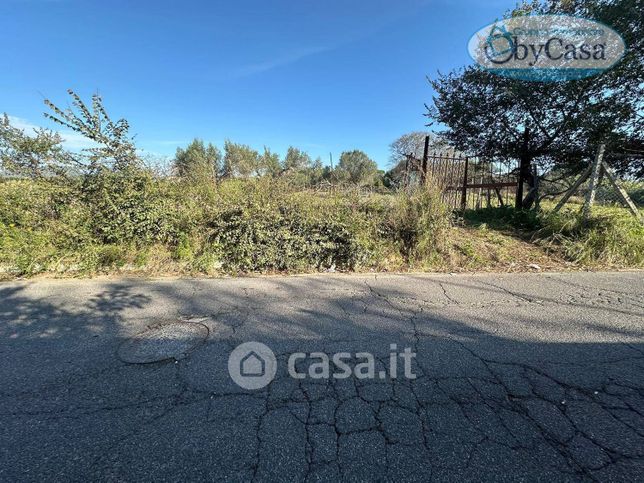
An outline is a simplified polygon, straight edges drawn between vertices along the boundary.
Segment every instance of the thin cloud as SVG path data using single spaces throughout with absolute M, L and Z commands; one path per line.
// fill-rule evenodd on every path
M 356 41 L 370 37 L 377 34 L 388 26 L 403 19 L 416 14 L 420 10 L 436 2 L 438 0 L 412 0 L 410 5 L 404 8 L 400 8 L 397 12 L 387 15 L 387 17 L 376 22 L 369 27 L 353 31 L 347 36 L 336 40 L 327 45 L 307 48 L 295 50 L 283 55 L 272 58 L 262 62 L 247 65 L 231 72 L 227 79 L 238 79 L 266 72 L 276 68 L 292 64 L 311 56 L 331 51 L 352 43 Z
M 60 135 L 62 139 L 62 144 L 66 149 L 73 150 L 79 150 L 93 147 L 97 144 L 78 133 L 67 130 L 52 130 Z M 9 115 L 8 117 L 12 126 L 22 130 L 29 135 L 34 135 L 37 129 L 41 127 L 41 126 L 36 125 L 25 119 Z
M 295 63 L 305 58 L 318 54 L 329 51 L 335 48 L 335 46 L 323 46 L 304 49 L 300 49 L 278 57 L 261 62 L 247 65 L 236 70 L 231 73 L 231 79 L 237 79 L 242 78 L 269 71 L 273 69 Z

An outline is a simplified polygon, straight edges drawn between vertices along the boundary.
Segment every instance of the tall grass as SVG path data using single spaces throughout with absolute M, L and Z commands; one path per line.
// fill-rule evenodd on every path
M 23 180 L 0 183 L 0 270 L 15 275 L 30 275 L 43 272 L 93 273 L 120 269 L 191 273 L 304 272 L 329 270 L 398 269 L 418 265 L 437 251 L 444 241 L 450 216 L 437 195 L 426 189 L 407 196 L 361 196 L 356 192 L 321 194 L 297 191 L 280 181 L 267 178 L 225 181 L 217 185 L 155 178 L 146 173 L 119 175 L 107 173 L 104 177 L 92 180 L 91 188 Z
M 644 227 L 623 209 L 597 206 L 591 219 L 583 221 L 576 206 L 553 216 L 549 204 L 542 213 L 518 211 L 507 207 L 465 212 L 465 228 L 452 225 L 450 211 L 444 206 L 437 191 L 427 188 L 393 195 L 363 194 L 356 191 L 321 193 L 299 191 L 283 181 L 266 178 L 227 181 L 216 184 L 154 177 L 147 172 L 109 173 L 85 183 L 23 180 L 0 181 L 0 277 L 46 273 L 90 274 L 125 270 L 154 273 L 218 274 L 368 270 L 444 269 L 456 268 L 475 269 L 506 265 L 520 258 L 527 242 L 580 265 L 602 267 L 644 267 Z M 482 253 L 497 247 L 495 254 Z
M 571 262 L 587 266 L 618 267 L 626 267 L 639 268 L 644 267 L 644 226 L 624 208 L 597 205 L 593 207 L 592 215 L 588 220 L 584 220 L 581 213 L 581 205 L 568 205 L 557 213 L 553 213 L 554 203 L 543 203 L 541 212 L 529 211 L 517 211 L 510 207 L 492 208 L 466 212 L 464 216 L 466 222 L 473 226 L 484 226 L 501 231 L 512 232 L 523 238 L 541 246 Z
M 546 211 L 541 218 L 541 227 L 533 234 L 533 239 L 553 250 L 561 251 L 568 260 L 587 265 L 644 268 L 644 225 L 627 211 L 621 208 L 595 206 L 591 217 L 587 220 L 583 219 L 579 210 L 566 210 L 556 214 Z

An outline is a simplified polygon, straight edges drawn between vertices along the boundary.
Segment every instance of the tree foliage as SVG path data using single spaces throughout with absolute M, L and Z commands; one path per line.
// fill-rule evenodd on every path
M 450 148 L 446 140 L 433 133 L 423 132 L 412 132 L 404 134 L 390 144 L 390 157 L 391 169 L 386 172 L 383 177 L 383 183 L 390 188 L 401 188 L 408 178 L 409 173 L 417 172 L 421 169 L 420 162 L 424 154 L 425 137 L 430 136 L 428 147 L 430 154 L 434 152 L 441 152 Z M 420 176 L 417 175 L 415 179 L 420 180 Z
M 378 171 L 377 164 L 369 158 L 367 154 L 359 150 L 342 152 L 338 165 L 336 169 L 337 175 L 341 180 L 345 180 L 355 184 L 372 184 Z
M 62 109 L 49 100 L 44 100 L 51 112 L 44 113 L 46 117 L 92 141 L 92 147 L 71 153 L 62 148 L 60 134 L 43 129 L 30 136 L 10 125 L 7 115 L 0 122 L 0 160 L 5 171 L 33 176 L 62 174 L 71 164 L 75 168 L 72 174 L 82 181 L 78 185 L 86 199 L 97 205 L 119 209 L 122 204 L 137 203 L 126 191 L 135 186 L 147 189 L 151 184 L 141 178 L 151 175 L 135 146 L 134 139 L 129 133 L 130 125 L 126 119 L 112 120 L 104 106 L 102 98 L 96 93 L 88 105 L 72 90 L 68 90 L 72 100 L 70 108 Z M 294 187 L 311 187 L 323 182 L 345 182 L 359 184 L 371 184 L 382 178 L 375 163 L 362 151 L 350 151 L 343 153 L 336 169 L 324 165 L 320 158 L 313 160 L 305 150 L 290 146 L 283 159 L 266 145 L 261 153 L 249 146 L 225 140 L 223 155 L 215 145 L 196 138 L 185 147 L 177 148 L 172 164 L 172 171 L 181 178 L 192 181 L 213 181 L 219 179 L 270 177 L 283 177 Z M 113 182 L 123 176 L 121 187 L 112 192 L 112 187 L 117 187 L 120 182 Z M 98 202 L 101 196 L 107 197 Z M 109 184 L 110 190 L 104 188 Z
M 129 123 L 125 118 L 114 122 L 107 113 L 99 94 L 92 95 L 91 110 L 74 91 L 69 90 L 73 108 L 61 109 L 47 99 L 45 103 L 55 114 L 45 113 L 47 118 L 82 135 L 95 143 L 94 147 L 83 150 L 78 156 L 82 160 L 81 181 L 78 185 L 78 200 L 88 208 L 90 215 L 88 224 L 94 236 L 101 241 L 107 243 L 126 242 L 145 243 L 170 237 L 168 229 L 167 203 L 160 194 L 151 172 L 144 165 L 137 153 L 133 138 L 129 135 Z
M 623 59 L 614 67 L 595 77 L 564 82 L 538 83 L 500 77 L 472 66 L 446 74 L 440 74 L 430 82 L 436 93 L 433 104 L 426 112 L 431 121 L 445 124 L 449 129 L 443 134 L 444 138 L 459 149 L 474 154 L 503 159 L 526 157 L 529 161 L 539 163 L 547 172 L 557 167 L 565 173 L 577 172 L 584 167 L 602 142 L 607 144 L 608 160 L 620 173 L 638 176 L 644 175 L 641 161 L 630 154 L 633 146 L 641 146 L 641 134 L 643 126 L 642 109 L 644 105 L 644 35 L 644 18 L 638 10 L 637 0 L 594 0 L 590 1 L 569 0 L 526 3 L 506 15 L 535 14 L 570 14 L 598 20 L 612 27 L 624 37 L 628 50 Z
M 310 167 L 312 163 L 310 156 L 305 152 L 297 148 L 290 146 L 287 151 L 283 164 L 283 171 L 286 173 L 302 170 L 306 169 Z
M 8 117 L 6 113 L 0 119 L 0 167 L 5 171 L 11 174 L 35 178 L 50 177 L 68 174 L 69 169 L 76 165 L 77 161 L 75 157 L 63 148 L 61 135 L 50 130 L 38 128 L 33 135 L 29 135 L 23 130 L 12 126 Z
M 443 139 L 433 133 L 416 131 L 402 135 L 390 144 L 390 163 L 395 166 L 402 162 L 406 161 L 407 157 L 411 156 L 417 159 L 422 159 L 424 152 L 424 145 L 426 136 L 430 136 L 429 145 L 429 151 L 439 151 L 448 148 L 448 143 Z
M 266 175 L 272 177 L 276 177 L 280 175 L 282 170 L 279 154 L 271 151 L 268 147 L 264 146 L 264 151 L 259 159 L 260 169 L 261 175 Z
M 45 113 L 45 117 L 82 135 L 97 144 L 97 146 L 83 150 L 85 156 L 89 160 L 91 169 L 110 165 L 116 170 L 124 169 L 141 164 L 133 139 L 129 133 L 129 122 L 125 119 L 120 119 L 114 122 L 107 113 L 100 95 L 96 94 L 92 96 L 91 110 L 77 94 L 69 88 L 68 93 L 72 99 L 73 108 L 61 109 L 48 99 L 43 102 L 53 113 Z
M 222 171 L 222 177 L 227 178 L 238 177 L 247 178 L 260 172 L 259 153 L 247 145 L 235 143 L 226 139 L 224 147 L 224 157 Z
M 210 143 L 206 146 L 202 140 L 198 139 L 194 139 L 185 149 L 177 148 L 173 166 L 176 172 L 180 177 L 189 178 L 195 180 L 215 180 L 219 173 L 222 155 L 218 148 Z

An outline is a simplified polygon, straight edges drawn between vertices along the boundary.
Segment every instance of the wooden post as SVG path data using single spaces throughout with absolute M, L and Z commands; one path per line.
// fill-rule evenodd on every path
M 468 174 L 468 170 L 469 158 L 467 155 L 465 158 L 464 173 L 462 190 L 461 199 L 461 209 L 464 211 L 467 205 L 467 194 Z
M 618 184 L 617 179 L 615 175 L 605 162 L 601 162 L 604 171 L 606 175 L 617 192 L 622 201 L 625 205 L 638 220 L 642 221 L 639 210 L 637 208 L 624 189 Z
M 596 194 L 596 190 L 605 149 L 605 145 L 602 143 L 599 147 L 591 169 L 589 190 L 587 194 L 582 213 L 584 219 L 588 219 L 590 217 Z
M 500 192 L 499 188 L 497 188 L 495 187 L 494 189 L 496 193 L 500 206 L 500 207 L 504 207 L 504 203 L 503 198 Z
M 477 191 L 477 194 L 476 209 L 480 209 L 482 206 L 481 198 L 482 190 L 481 186 L 483 183 L 483 173 L 484 167 L 482 166 L 483 160 L 482 162 L 480 158 L 479 159 L 477 163 L 477 167 L 479 168 L 480 174 L 480 179 L 479 187 Z
M 523 205 L 523 201 L 524 181 L 527 176 L 528 162 L 529 162 L 528 155 L 528 149 L 529 135 L 530 131 L 528 127 L 524 127 L 523 142 L 521 152 L 519 170 L 519 176 L 515 204 L 515 209 L 522 209 Z
M 423 181 L 426 181 L 427 177 L 428 162 L 428 158 L 429 152 L 428 154 L 429 144 L 429 137 L 428 134 L 425 138 L 424 144 L 424 148 L 422 162 L 422 175 Z
M 538 213 L 540 209 L 540 198 L 539 196 L 540 182 L 538 174 L 538 170 L 536 165 L 537 164 L 533 165 L 533 172 L 534 186 L 535 194 L 534 192 L 535 208 Z
M 562 198 L 556 206 L 553 211 L 553 214 L 560 210 L 563 206 L 568 200 L 577 190 L 582 183 L 591 175 L 592 166 L 589 166 L 580 176 L 570 189 L 566 192 Z

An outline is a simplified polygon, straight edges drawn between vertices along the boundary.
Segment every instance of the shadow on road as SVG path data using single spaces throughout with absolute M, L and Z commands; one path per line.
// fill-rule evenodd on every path
M 522 478 L 636 479 L 644 465 L 644 330 L 641 294 L 622 289 L 555 278 L 470 277 L 321 277 L 143 282 L 65 283 L 43 291 L 29 284 L 0 286 L 0 379 L 1 383 L 0 478 L 6 480 L 47 477 L 121 479 L 221 478 L 229 480 L 394 479 L 398 480 Z M 388 363 L 391 344 L 412 348 L 417 355 L 413 367 L 418 378 L 294 380 L 286 372 L 286 360 L 292 352 L 372 352 L 380 370 Z M 182 319 L 207 324 L 211 335 L 204 345 L 183 360 L 140 365 L 124 364 L 115 355 L 122 341 L 158 322 Z M 243 341 L 262 341 L 277 354 L 279 369 L 276 379 L 265 388 L 251 393 L 236 386 L 228 376 L 227 361 L 232 348 Z

